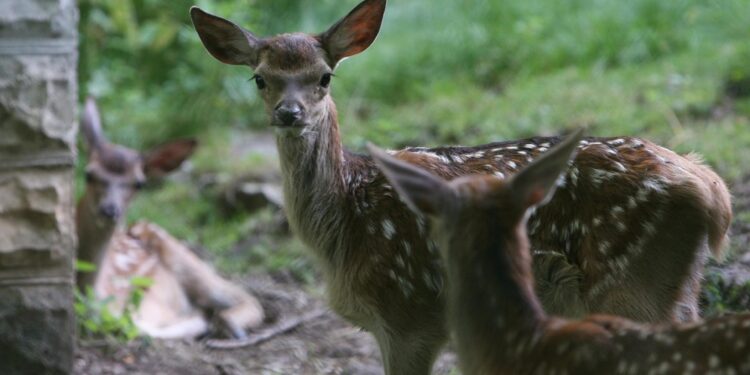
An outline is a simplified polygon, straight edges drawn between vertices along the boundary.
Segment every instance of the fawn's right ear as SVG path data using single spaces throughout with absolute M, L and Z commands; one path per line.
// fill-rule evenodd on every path
M 192 21 L 197 32 L 203 44 L 210 54 L 223 63 L 235 65 L 247 65 L 254 69 L 258 63 L 258 54 L 262 40 L 258 38 L 250 32 L 228 20 L 208 13 L 193 5 L 190 10 Z
M 333 69 L 343 59 L 361 52 L 370 46 L 375 39 L 380 29 L 386 5 L 386 0 L 364 0 L 348 14 L 331 27 L 326 31 L 318 36 L 328 56 L 328 60 L 329 66 Z
M 368 143 L 367 147 L 376 164 L 401 197 L 413 211 L 427 215 L 434 215 L 438 214 L 446 201 L 452 194 L 452 188 L 442 179 L 418 167 L 406 162 L 396 159 L 378 147 Z
M 81 127 L 89 152 L 101 146 L 106 141 L 103 135 L 100 116 L 94 97 L 88 97 L 86 101 L 81 121 Z
M 545 204 L 552 196 L 555 190 L 557 181 L 561 174 L 566 171 L 573 156 L 582 137 L 583 129 L 578 129 L 557 145 L 527 166 L 511 178 L 510 185 L 511 192 L 516 196 L 516 200 L 521 203 L 524 209 L 539 205 Z

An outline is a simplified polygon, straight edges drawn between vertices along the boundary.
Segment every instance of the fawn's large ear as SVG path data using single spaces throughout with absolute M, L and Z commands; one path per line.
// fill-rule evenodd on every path
M 106 140 L 102 131 L 101 119 L 94 97 L 88 97 L 85 104 L 83 114 L 81 120 L 81 127 L 89 152 L 101 146 Z
M 375 39 L 379 31 L 385 10 L 386 0 L 364 0 L 347 15 L 332 26 L 326 31 L 318 36 L 328 56 L 328 64 L 333 69 L 343 59 L 361 52 L 370 46 Z
M 190 10 L 192 21 L 197 32 L 203 44 L 210 54 L 223 63 L 235 65 L 247 65 L 254 69 L 258 63 L 258 54 L 262 41 L 250 32 L 228 20 L 208 13 L 193 5 Z
M 156 147 L 144 155 L 144 172 L 149 178 L 160 177 L 172 171 L 180 166 L 186 159 L 192 155 L 197 145 L 196 139 L 180 139 Z
M 513 177 L 510 182 L 510 186 L 512 193 L 516 196 L 516 200 L 522 204 L 524 208 L 545 204 L 552 196 L 555 190 L 557 181 L 561 174 L 567 170 L 570 161 L 574 155 L 578 145 L 582 137 L 583 129 L 578 129 L 549 151 L 524 168 Z
M 414 165 L 397 159 L 375 146 L 368 143 L 367 148 L 377 165 L 401 197 L 413 211 L 427 215 L 437 215 L 452 194 L 452 188 L 442 179 Z

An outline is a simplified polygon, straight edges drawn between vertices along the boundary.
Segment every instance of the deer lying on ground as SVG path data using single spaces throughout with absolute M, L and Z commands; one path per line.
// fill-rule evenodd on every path
M 136 325 L 142 332 L 154 337 L 165 338 L 193 337 L 206 333 L 209 327 L 205 313 L 215 313 L 219 324 L 236 337 L 243 337 L 245 329 L 259 325 L 263 319 L 263 311 L 257 300 L 239 287 L 221 278 L 213 269 L 165 231 L 154 224 L 140 223 L 125 231 L 123 218 L 128 205 L 135 193 L 150 178 L 163 175 L 175 169 L 191 155 L 196 145 L 195 140 L 179 140 L 168 143 L 144 154 L 128 148 L 108 142 L 102 133 L 100 117 L 94 99 L 88 99 L 81 124 L 88 148 L 88 162 L 86 166 L 86 190 L 78 203 L 76 220 L 79 243 L 78 259 L 95 265 L 95 272 L 78 272 L 77 283 L 81 290 L 92 286 L 98 298 L 113 298 L 109 306 L 117 315 L 122 313 L 133 290 L 131 279 L 137 276 L 152 278 L 153 283 L 147 290 L 133 318 Z
M 431 218 L 434 225 L 433 237 L 438 244 L 446 269 L 448 289 L 448 324 L 455 336 L 460 365 L 464 374 L 714 374 L 750 374 L 750 314 L 727 316 L 695 324 L 655 326 L 640 324 L 616 316 L 593 315 L 577 321 L 548 316 L 534 293 L 526 220 L 536 207 L 541 206 L 552 197 L 559 177 L 568 167 L 580 139 L 580 131 L 565 140 L 508 179 L 482 175 L 460 177 L 449 182 L 371 146 L 371 153 L 394 188 L 416 212 Z M 585 155 L 582 150 L 575 163 Z
M 401 202 L 370 158 L 347 151 L 341 144 L 336 108 L 329 92 L 334 69 L 340 61 L 367 49 L 377 36 L 385 8 L 385 0 L 365 0 L 328 30 L 318 35 L 295 33 L 261 38 L 229 21 L 193 7 L 190 11 L 194 25 L 207 51 L 223 63 L 249 66 L 256 73 L 253 77 L 277 135 L 286 210 L 292 230 L 307 244 L 322 266 L 331 306 L 340 315 L 371 332 L 378 341 L 388 374 L 427 374 L 445 338 L 442 264 L 433 243 L 426 238 L 427 226 Z M 582 140 L 582 157 L 576 161 L 566 182 L 567 189 L 530 219 L 533 248 L 538 251 L 538 274 L 546 284 L 544 304 L 552 311 L 575 317 L 590 312 L 615 312 L 642 321 L 692 320 L 698 317 L 697 299 L 703 266 L 710 251 L 718 255 L 731 217 L 728 192 L 722 180 L 701 163 L 640 139 L 625 137 Z M 478 173 L 508 178 L 560 139 L 539 137 L 473 147 L 409 148 L 396 153 L 397 157 L 417 164 L 447 179 Z

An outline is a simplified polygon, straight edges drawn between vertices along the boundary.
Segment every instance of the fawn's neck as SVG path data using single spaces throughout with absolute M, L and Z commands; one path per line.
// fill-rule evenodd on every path
M 298 133 L 283 132 L 277 135 L 277 142 L 283 179 L 285 205 L 290 224 L 298 236 L 320 256 L 328 260 L 336 258 L 334 252 L 342 248 L 341 237 L 347 224 L 345 208 L 343 202 L 346 192 L 344 179 L 346 166 L 345 152 L 341 143 L 338 126 L 336 109 L 332 99 L 327 96 L 324 109 L 314 122 Z
M 106 220 L 100 217 L 97 213 L 97 207 L 90 194 L 87 190 L 78 202 L 76 212 L 76 223 L 78 239 L 78 250 L 77 259 L 93 264 L 97 268 L 92 272 L 79 272 L 77 275 L 77 283 L 79 288 L 84 288 L 87 286 L 93 286 L 95 280 L 106 250 L 109 245 L 116 227 L 119 225 L 119 221 Z
M 526 237 L 525 223 L 515 227 L 511 236 L 498 236 L 493 233 L 499 226 L 492 224 L 486 238 L 473 241 L 472 248 L 458 247 L 454 250 L 448 248 L 448 257 L 446 261 L 450 291 L 449 298 L 449 318 L 457 339 L 457 345 L 467 365 L 487 363 L 487 359 L 501 363 L 512 361 L 513 354 L 519 345 L 525 345 L 525 340 L 533 340 L 539 337 L 547 319 L 539 301 L 534 293 L 528 241 Z

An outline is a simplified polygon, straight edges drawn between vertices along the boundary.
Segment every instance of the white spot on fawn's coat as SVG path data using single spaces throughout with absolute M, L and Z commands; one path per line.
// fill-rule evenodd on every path
M 396 230 L 393 224 L 393 222 L 389 219 L 384 219 L 382 223 L 381 223 L 384 235 L 388 240 L 392 239 L 396 232 Z

